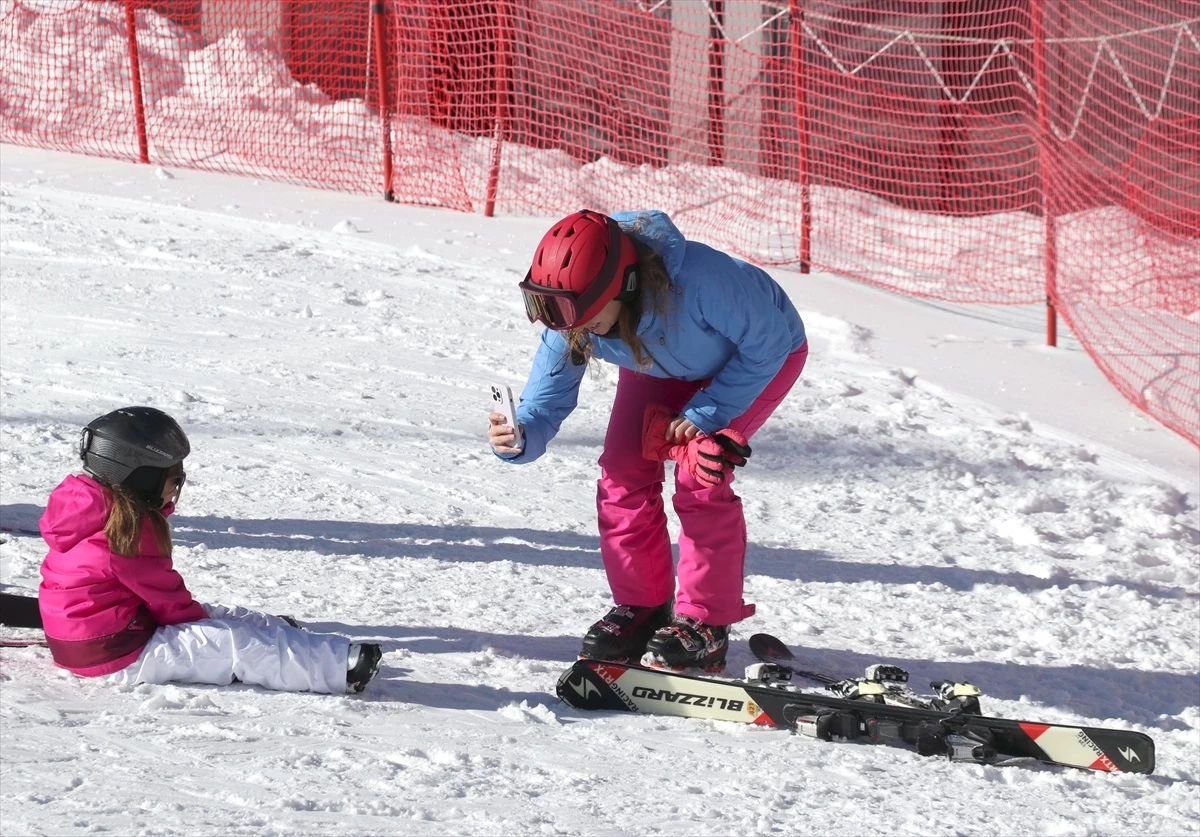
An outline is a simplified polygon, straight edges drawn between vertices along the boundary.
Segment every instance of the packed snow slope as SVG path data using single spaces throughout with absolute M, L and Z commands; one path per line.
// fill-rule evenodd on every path
M 496 460 L 484 443 L 490 381 L 522 387 L 537 337 L 514 288 L 548 219 L 494 219 L 228 177 L 4 147 L 0 149 L 0 578 L 6 591 L 34 591 L 44 548 L 35 527 L 48 492 L 76 466 L 77 431 L 91 418 L 119 406 L 150 403 L 176 415 L 192 439 L 187 485 L 175 520 L 176 564 L 198 598 L 294 615 L 312 628 L 384 643 L 383 670 L 364 696 L 334 697 L 183 685 L 116 688 L 54 669 L 45 648 L 0 649 L 0 832 L 7 834 L 811 834 L 920 834 L 1171 835 L 1200 833 L 1200 542 L 1196 450 L 1123 404 L 1075 347 L 1041 348 L 1038 314 L 917 304 L 832 278 L 776 272 L 807 321 L 813 354 L 801 382 L 758 436 L 738 483 L 748 518 L 747 597 L 759 610 L 733 633 L 730 674 L 752 661 L 744 641 L 755 631 L 773 632 L 797 648 L 806 666 L 849 675 L 884 659 L 910 669 L 916 682 L 945 677 L 978 683 L 993 715 L 1144 730 L 1158 742 L 1158 772 L 1146 777 L 1031 766 L 999 769 L 923 758 L 906 749 L 806 740 L 783 732 L 696 720 L 573 711 L 553 697 L 554 682 L 577 653 L 582 632 L 611 604 L 595 533 L 594 482 L 616 371 L 602 366 L 585 378 L 580 406 L 542 461 L 518 468 Z

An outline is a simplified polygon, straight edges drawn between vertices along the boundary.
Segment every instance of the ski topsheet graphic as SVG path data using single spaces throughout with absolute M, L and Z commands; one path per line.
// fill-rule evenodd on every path
M 796 690 L 786 685 L 711 679 L 644 668 L 624 664 L 584 659 L 576 661 L 558 680 L 557 695 L 571 707 L 592 710 L 611 710 L 719 720 L 780 727 L 825 740 L 843 739 L 912 745 L 923 755 L 940 755 L 955 760 L 989 764 L 1002 764 L 1033 760 L 1074 767 L 1113 772 L 1152 773 L 1154 766 L 1154 743 L 1147 735 L 1133 731 L 1026 722 L 961 712 L 946 712 Z

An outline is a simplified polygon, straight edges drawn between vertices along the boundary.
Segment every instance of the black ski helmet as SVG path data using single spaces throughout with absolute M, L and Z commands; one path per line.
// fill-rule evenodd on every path
M 134 406 L 119 409 L 94 419 L 81 432 L 79 451 L 85 471 L 105 484 L 125 486 L 148 501 L 153 508 L 159 506 L 161 492 L 166 482 L 168 469 L 182 462 L 190 452 L 189 442 L 179 423 L 156 407 Z

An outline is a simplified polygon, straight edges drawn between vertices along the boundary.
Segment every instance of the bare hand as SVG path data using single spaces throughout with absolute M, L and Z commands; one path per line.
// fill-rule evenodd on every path
M 506 417 L 502 414 L 497 412 L 491 412 L 489 416 L 488 441 L 494 451 L 499 454 L 507 454 L 520 453 L 523 449 L 518 446 L 518 441 L 515 429 L 508 425 Z
M 668 428 L 666 438 L 676 443 L 682 443 L 690 440 L 700 433 L 699 429 L 689 420 L 681 415 L 674 418 L 671 422 Z

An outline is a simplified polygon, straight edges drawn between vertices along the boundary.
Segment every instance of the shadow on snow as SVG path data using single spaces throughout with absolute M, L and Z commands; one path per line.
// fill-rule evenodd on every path
M 307 520 L 300 519 L 244 520 L 220 517 L 179 517 L 174 518 L 175 542 L 192 548 L 202 543 L 211 549 L 268 549 L 387 558 L 426 557 L 449 562 L 509 561 L 538 566 L 600 568 L 596 536 L 531 529 Z M 1200 676 L 1119 668 L 1059 667 L 1011 663 L 939 661 L 888 658 L 889 662 L 908 668 L 918 689 L 933 678 L 973 682 L 995 699 L 1018 701 L 1023 699 L 1099 719 L 1118 718 L 1165 730 L 1190 728 L 1186 722 L 1168 718 L 1196 705 Z M 750 546 L 747 557 L 747 574 L 810 583 L 941 584 L 956 590 L 969 590 L 976 585 L 1006 585 L 1025 592 L 1078 584 L 1085 587 L 1104 586 L 1102 582 L 1073 578 L 1061 572 L 1048 579 L 1020 573 L 954 567 L 910 566 L 843 561 L 819 551 Z M 381 638 L 387 650 L 407 649 L 415 653 L 471 653 L 491 649 L 526 660 L 574 660 L 581 637 L 544 637 L 497 634 L 451 627 L 354 626 L 331 623 L 309 623 L 312 629 Z M 441 699 L 439 688 L 413 686 L 412 699 L 435 706 L 494 708 L 512 701 L 544 699 L 543 693 L 512 693 L 488 688 Z M 838 675 L 856 675 L 879 658 L 847 651 L 816 649 L 799 652 L 802 666 Z M 0 506 L 0 527 L 15 534 L 38 536 L 36 525 L 42 509 L 30 503 Z M 1119 584 L 1152 598 L 1196 597 L 1174 588 L 1124 581 Z M 735 631 L 728 672 L 736 675 L 753 659 Z M 1030 707 L 1031 720 L 1046 710 Z
M 186 546 L 206 545 L 209 549 L 242 548 L 310 551 L 322 555 L 347 555 L 390 558 L 420 557 L 449 562 L 488 562 L 505 560 L 532 566 L 600 568 L 599 541 L 595 535 L 522 528 L 305 520 L 299 519 L 245 520 L 217 517 L 179 517 L 172 518 L 176 542 Z M 1105 582 L 1076 578 L 1060 570 L 1047 579 L 1023 573 L 946 566 L 878 564 L 842 560 L 824 551 L 749 545 L 746 574 L 807 583 L 858 583 L 943 585 L 954 590 L 967 591 L 978 585 L 1002 585 L 1026 592 L 1079 585 L 1085 589 L 1119 585 L 1153 598 L 1200 598 L 1177 588 L 1133 581 Z
M 1095 718 L 1103 723 L 1112 718 L 1166 731 L 1192 729 L 1185 720 L 1161 717 L 1178 715 L 1195 705 L 1200 675 L 1070 666 L 1062 667 L 979 661 L 962 662 L 876 657 L 843 650 L 795 648 L 800 666 L 838 676 L 860 675 L 868 664 L 886 661 L 910 670 L 912 684 L 919 691 L 933 679 L 972 682 L 984 690 L 984 711 L 988 711 L 987 699 L 1025 701 L 1038 705 L 992 713 L 1020 720 L 1054 722 L 1046 707 L 1063 710 L 1062 723 L 1075 716 Z M 312 630 L 338 633 L 381 641 L 386 651 L 403 649 L 418 654 L 450 653 L 475 654 L 490 651 L 500 658 L 512 657 L 516 661 L 560 661 L 563 672 L 578 655 L 581 636 L 536 636 L 493 633 L 454 627 L 386 626 L 359 626 L 335 622 L 305 623 Z M 409 698 L 405 681 L 395 681 L 395 696 L 438 707 L 494 709 L 511 701 L 546 702 L 544 693 L 525 694 L 492 689 L 485 694 L 471 692 L 479 702 L 463 702 L 453 696 L 455 689 L 423 684 Z M 748 635 L 734 631 L 726 676 L 738 676 L 754 660 L 745 642 Z M 806 688 L 811 685 L 798 679 L 796 684 Z

